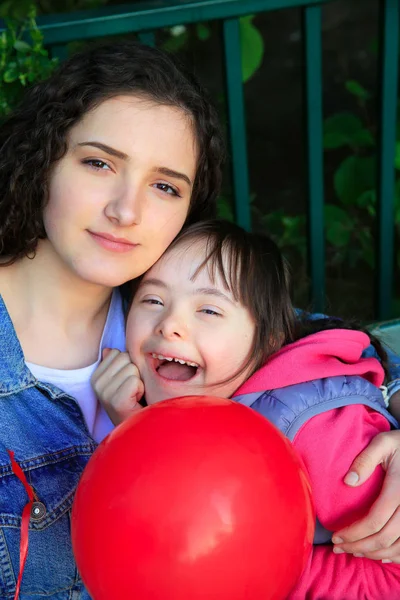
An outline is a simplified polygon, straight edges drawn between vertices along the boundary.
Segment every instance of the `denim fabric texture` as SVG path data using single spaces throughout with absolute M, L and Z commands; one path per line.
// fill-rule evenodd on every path
M 71 546 L 70 525 L 71 510 L 75 489 L 84 468 L 96 447 L 96 443 L 89 434 L 80 409 L 74 400 L 56 387 L 38 382 L 25 365 L 23 353 L 4 303 L 0 296 L 0 599 L 10 599 L 14 597 L 19 570 L 19 560 L 22 512 L 29 499 L 20 480 L 14 475 L 7 450 L 12 450 L 29 483 L 34 490 L 41 505 L 40 514 L 31 516 L 29 527 L 29 549 L 21 586 L 20 600 L 37 600 L 42 597 L 51 600 L 90 600 L 76 569 Z

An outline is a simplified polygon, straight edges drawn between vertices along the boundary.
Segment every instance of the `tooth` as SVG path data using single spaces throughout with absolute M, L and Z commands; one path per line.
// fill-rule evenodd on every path
M 198 367 L 198 365 L 196 363 L 192 362 L 191 362 L 186 363 L 190 366 L 194 367 Z
M 164 358 L 168 361 L 173 361 L 174 359 L 170 357 L 166 357 Z

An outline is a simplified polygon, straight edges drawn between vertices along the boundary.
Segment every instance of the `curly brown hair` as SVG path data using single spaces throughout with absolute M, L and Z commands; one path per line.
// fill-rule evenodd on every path
M 0 256 L 8 259 L 4 264 L 10 264 L 22 256 L 34 255 L 38 240 L 46 237 L 43 221 L 43 211 L 48 195 L 47 186 L 52 166 L 64 156 L 67 150 L 67 133 L 89 111 L 106 99 L 124 94 L 139 95 L 161 104 L 180 108 L 188 114 L 193 122 L 199 147 L 198 164 L 187 221 L 191 223 L 212 216 L 220 187 L 224 148 L 217 114 L 204 91 L 195 78 L 165 52 L 131 41 L 98 45 L 74 55 L 57 69 L 50 78 L 29 88 L 21 103 L 0 127 L 0 188 L 2 192 L 0 203 Z

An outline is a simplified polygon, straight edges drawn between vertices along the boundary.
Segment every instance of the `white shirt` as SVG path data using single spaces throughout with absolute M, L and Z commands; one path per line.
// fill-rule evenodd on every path
M 91 377 L 100 362 L 103 348 L 115 348 L 121 351 L 125 351 L 125 322 L 121 296 L 118 290 L 114 290 L 111 301 L 99 348 L 97 361 L 91 365 L 80 369 L 63 370 L 50 368 L 26 362 L 27 366 L 35 377 L 40 381 L 52 384 L 74 398 L 80 407 L 90 433 L 97 442 L 101 441 L 114 427 L 108 416 L 97 400 L 91 384 Z

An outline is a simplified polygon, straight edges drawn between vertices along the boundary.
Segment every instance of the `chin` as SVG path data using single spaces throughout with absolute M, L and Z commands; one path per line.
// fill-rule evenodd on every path
M 99 286 L 112 288 L 117 287 L 136 277 L 136 274 L 132 274 L 120 273 L 110 266 L 106 268 L 102 267 L 97 269 L 91 265 L 85 266 L 78 269 L 77 273 L 80 278 L 92 284 Z

